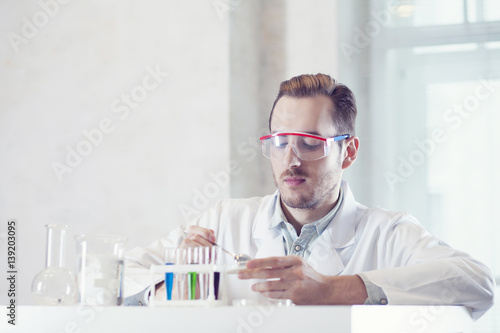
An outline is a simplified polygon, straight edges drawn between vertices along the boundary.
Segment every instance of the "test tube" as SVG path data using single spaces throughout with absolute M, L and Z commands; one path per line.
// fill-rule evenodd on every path
M 221 256 L 222 252 L 220 247 L 218 246 L 213 246 L 211 249 L 211 254 L 210 258 L 211 264 L 216 265 L 220 264 Z M 219 294 L 220 276 L 220 272 L 215 271 L 213 274 L 213 282 L 214 283 L 210 285 L 211 288 L 213 284 L 213 288 L 213 294 L 216 300 L 220 299 L 219 298 Z
M 167 300 L 171 300 L 172 298 L 172 291 L 173 287 L 174 273 L 170 272 L 166 272 L 168 273 L 165 273 L 165 278 L 166 294 Z M 174 265 L 174 264 L 176 260 L 176 249 L 174 248 L 166 248 L 165 253 L 165 265 Z
M 182 300 L 186 299 L 186 291 L 187 293 L 186 286 L 186 274 L 184 273 L 176 273 L 177 289 L 177 298 L 178 300 Z M 186 249 L 178 248 L 176 251 L 176 264 L 179 265 L 183 265 L 187 263 L 187 253 Z
M 204 300 L 207 298 L 208 294 L 208 288 L 209 274 L 207 273 L 203 273 L 198 276 L 199 281 L 200 295 L 200 299 Z M 200 264 L 205 265 L 209 265 L 210 263 L 210 247 L 199 247 L 199 260 Z
M 189 300 L 193 300 L 197 297 L 196 296 L 197 272 L 193 271 L 189 271 L 191 272 L 188 272 L 188 298 Z M 198 255 L 199 251 L 197 246 L 193 248 L 188 248 L 187 251 L 187 263 L 191 265 L 195 265 L 199 263 L 198 259 Z

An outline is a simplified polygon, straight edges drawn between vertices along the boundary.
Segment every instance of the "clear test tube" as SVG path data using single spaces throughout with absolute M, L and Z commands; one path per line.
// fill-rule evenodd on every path
M 198 280 L 200 299 L 205 300 L 206 300 L 208 295 L 208 291 L 209 273 L 203 273 L 198 275 Z M 199 247 L 198 249 L 199 263 L 202 265 L 209 265 L 210 263 L 210 247 Z
M 177 299 L 179 300 L 183 300 L 187 299 L 187 280 L 186 278 L 187 274 L 183 273 L 176 273 L 175 278 L 176 276 L 177 295 Z M 177 249 L 176 250 L 176 262 L 174 262 L 178 265 L 183 265 L 187 264 L 187 249 L 179 248 Z
M 165 273 L 165 274 L 166 300 L 171 300 L 172 298 L 172 294 L 174 277 L 174 273 L 170 272 Z M 166 248 L 165 251 L 165 265 L 174 265 L 176 261 L 176 248 Z

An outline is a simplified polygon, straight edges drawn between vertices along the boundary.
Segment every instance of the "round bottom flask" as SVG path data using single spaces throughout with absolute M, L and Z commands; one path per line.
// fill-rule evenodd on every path
M 33 280 L 31 290 L 34 301 L 39 305 L 67 305 L 76 304 L 78 294 L 76 281 L 72 273 L 64 267 L 64 255 L 66 244 L 66 231 L 68 227 L 65 225 L 46 225 L 47 231 L 46 262 L 46 267 L 37 274 Z

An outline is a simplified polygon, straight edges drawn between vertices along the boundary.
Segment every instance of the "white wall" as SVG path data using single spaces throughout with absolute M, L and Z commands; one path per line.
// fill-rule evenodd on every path
M 81 233 L 119 234 L 130 238 L 126 248 L 148 244 L 222 198 L 267 194 L 274 190 L 269 163 L 261 154 L 258 138 L 267 128 L 268 115 L 280 82 L 294 75 L 321 72 L 337 75 L 336 26 L 336 2 L 328 0 L 302 1 L 268 0 L 112 1 L 29 0 L 23 1 L 0 1 L 0 189 L 1 290 L 5 290 L 5 237 L 7 220 L 18 220 L 18 304 L 32 304 L 30 286 L 32 278 L 43 267 L 45 258 L 45 224 L 70 224 L 68 247 L 68 267 L 74 268 L 75 250 L 73 235 Z M 6 301 L 6 293 L 0 292 L 0 304 Z M 69 151 L 81 152 L 79 158 Z M 150 77 L 155 70 L 157 81 Z
M 18 304 L 31 304 L 30 285 L 33 277 L 44 265 L 45 223 L 70 224 L 70 234 L 85 233 L 112 233 L 129 237 L 128 247 L 149 243 L 184 221 L 180 208 L 205 209 L 217 199 L 229 196 L 229 187 L 222 177 L 219 185 L 212 181 L 210 173 L 222 175 L 229 161 L 228 46 L 228 24 L 210 1 L 69 1 L 65 4 L 47 0 L 37 1 L 0 1 L 0 169 L 0 233 L 5 234 L 8 219 L 16 219 L 18 223 Z M 6 249 L 2 243 L 1 258 L 2 262 L 0 304 L 6 304 L 4 269 Z M 83 160 L 72 159 L 73 167 L 67 167 L 68 148 L 84 152 Z M 54 161 L 72 170 L 63 174 L 59 180 L 53 168 Z M 69 264 L 76 248 L 71 238 L 68 242 Z M 108 132 L 99 136 L 95 131 L 103 121 Z M 132 95 L 131 108 L 124 102 L 125 94 Z M 84 135 L 85 130 L 93 133 L 94 144 Z M 161 72 L 155 81 L 147 76 L 156 71 Z M 40 3 L 53 3 L 43 10 Z M 195 195 L 206 190 L 208 195 Z M 141 88 L 144 82 L 148 89 Z
M 260 1 L 242 0 L 233 0 L 234 5 L 231 9 L 230 24 L 231 46 L 231 97 L 231 159 L 241 166 L 239 172 L 231 176 L 231 197 L 257 196 L 272 193 L 275 189 L 269 161 L 261 155 L 259 136 L 269 133 L 268 126 L 269 114 L 281 82 L 297 75 L 308 73 L 325 73 L 338 77 L 338 57 L 337 1 L 327 0 L 304 1 L 300 0 L 264 0 Z
M 305 73 L 314 74 L 321 72 L 328 74 L 340 81 L 342 81 L 338 76 L 339 72 L 338 67 L 338 46 L 339 40 L 337 18 L 337 0 L 318 0 L 312 1 L 290 0 L 287 3 L 286 41 L 287 55 L 287 78 Z

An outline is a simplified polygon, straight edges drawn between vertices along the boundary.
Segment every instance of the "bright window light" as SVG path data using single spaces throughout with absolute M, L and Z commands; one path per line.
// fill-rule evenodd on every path
M 414 47 L 412 50 L 415 55 L 432 54 L 450 53 L 474 51 L 478 49 L 478 43 L 465 43 L 463 44 L 452 44 L 432 46 L 418 47 Z

